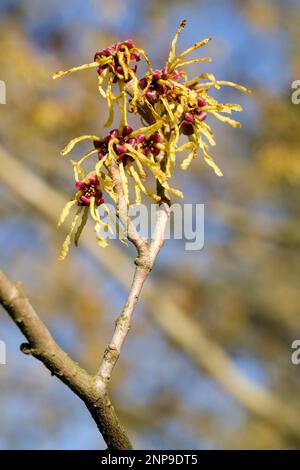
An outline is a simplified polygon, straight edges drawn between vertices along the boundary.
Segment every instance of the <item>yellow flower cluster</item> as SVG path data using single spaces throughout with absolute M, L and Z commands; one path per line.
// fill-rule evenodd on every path
M 230 86 L 247 93 L 251 92 L 246 88 L 228 81 L 218 81 L 211 73 L 205 73 L 189 80 L 186 70 L 187 65 L 212 60 L 208 57 L 187 60 L 188 55 L 208 43 L 209 39 L 204 39 L 180 54 L 176 56 L 176 44 L 180 33 L 187 23 L 183 20 L 172 42 L 166 65 L 160 70 L 154 70 L 144 50 L 137 48 L 131 38 L 95 53 L 94 62 L 54 74 L 54 79 L 76 71 L 96 68 L 98 76 L 98 86 L 100 94 L 106 99 L 109 115 L 105 126 L 110 128 L 113 123 L 115 106 L 121 110 L 121 117 L 118 128 L 113 129 L 104 137 L 85 135 L 74 139 L 61 151 L 62 156 L 68 154 L 78 142 L 91 140 L 94 148 L 87 153 L 78 161 L 71 160 L 74 169 L 76 194 L 66 205 L 61 214 L 59 225 L 65 220 L 71 208 L 77 204 L 78 208 L 71 224 L 71 229 L 64 243 L 61 255 L 62 260 L 66 255 L 74 233 L 74 240 L 76 245 L 90 214 L 95 223 L 95 230 L 98 234 L 100 225 L 112 230 L 101 219 L 97 210 L 100 205 L 108 212 L 104 199 L 104 193 L 110 197 L 118 210 L 119 196 L 111 171 L 112 165 L 117 165 L 122 185 L 122 193 L 128 208 L 131 203 L 131 187 L 135 190 L 135 203 L 141 203 L 141 195 L 144 194 L 156 202 L 161 201 L 161 195 L 150 190 L 145 184 L 151 174 L 166 194 L 172 194 L 178 197 L 183 197 L 182 192 L 169 186 L 169 181 L 174 171 L 178 153 L 189 150 L 189 155 L 181 162 L 181 169 L 186 170 L 200 150 L 206 163 L 212 167 L 217 175 L 221 176 L 222 172 L 209 153 L 209 145 L 214 146 L 215 142 L 212 129 L 205 121 L 209 115 L 234 127 L 240 127 L 240 123 L 227 116 L 234 111 L 242 111 L 241 106 L 234 104 L 221 104 L 207 93 L 213 87 Z M 144 126 L 134 131 L 128 124 L 128 111 L 140 114 Z M 147 61 L 148 73 L 140 79 L 137 78 L 137 64 L 143 57 Z M 82 164 L 88 159 L 93 161 L 92 169 L 87 175 Z M 180 136 L 187 136 L 187 142 L 179 144 Z M 98 237 L 99 244 L 105 247 L 106 241 Z

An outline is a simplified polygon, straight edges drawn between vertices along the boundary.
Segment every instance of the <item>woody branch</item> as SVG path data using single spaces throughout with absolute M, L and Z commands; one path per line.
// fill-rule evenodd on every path
M 24 335 L 28 342 L 21 345 L 21 351 L 26 354 L 30 354 L 39 360 L 48 368 L 50 372 L 66 385 L 85 403 L 91 414 L 109 449 L 116 450 L 132 449 L 131 443 L 119 420 L 107 394 L 101 385 L 101 378 L 89 374 L 83 369 L 59 346 L 22 291 L 20 284 L 15 284 L 8 279 L 3 272 L 0 271 L 0 303 L 17 326 Z
M 14 284 L 0 270 L 0 303 L 24 335 L 28 342 L 21 345 L 21 351 L 25 354 L 30 354 L 42 362 L 49 370 L 54 375 L 66 385 L 85 403 L 91 414 L 109 449 L 116 450 L 132 449 L 132 445 L 128 436 L 118 418 L 107 392 L 108 385 L 114 368 L 120 355 L 121 349 L 130 327 L 132 316 L 144 283 L 155 261 L 164 240 L 164 234 L 169 215 L 169 206 L 163 199 L 157 210 L 157 222 L 150 245 L 138 234 L 133 223 L 129 218 L 119 170 L 116 164 L 112 164 L 111 171 L 118 196 L 118 205 L 117 210 L 121 221 L 126 228 L 126 235 L 136 248 L 137 253 L 135 274 L 125 307 L 117 320 L 112 339 L 106 349 L 97 376 L 91 375 L 77 364 L 56 342 L 47 328 L 23 293 L 20 284 Z M 158 188 L 160 195 L 162 188 Z

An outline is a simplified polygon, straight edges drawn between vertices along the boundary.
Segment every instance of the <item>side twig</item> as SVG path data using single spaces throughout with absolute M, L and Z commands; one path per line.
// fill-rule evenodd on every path
M 163 202 L 158 206 L 156 224 L 152 240 L 149 246 L 146 240 L 138 234 L 134 225 L 128 215 L 128 210 L 122 186 L 119 170 L 116 164 L 111 164 L 111 173 L 118 196 L 118 206 L 117 208 L 120 220 L 125 228 L 127 237 L 133 244 L 136 248 L 138 256 L 135 261 L 136 267 L 132 284 L 126 303 L 122 311 L 115 324 L 115 329 L 111 340 L 105 351 L 98 373 L 101 378 L 101 382 L 105 390 L 110 380 L 112 373 L 120 355 L 122 346 L 130 329 L 132 315 L 139 298 L 144 283 L 150 272 L 164 241 L 164 235 L 169 216 L 169 206 Z

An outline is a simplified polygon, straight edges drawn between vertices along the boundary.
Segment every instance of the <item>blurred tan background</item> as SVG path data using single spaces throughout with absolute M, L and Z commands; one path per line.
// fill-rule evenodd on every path
M 199 252 L 185 251 L 183 242 L 170 240 L 164 247 L 135 315 L 134 322 L 112 382 L 112 397 L 137 448 L 159 449 L 300 448 L 300 367 L 291 363 L 291 341 L 300 338 L 299 305 L 300 252 L 299 211 L 300 156 L 299 107 L 291 103 L 291 82 L 300 78 L 299 39 L 300 6 L 297 0 L 216 0 L 212 1 L 102 0 L 71 1 L 0 0 L 0 77 L 7 85 L 7 105 L 0 105 L 0 266 L 11 278 L 22 281 L 33 304 L 64 348 L 90 371 L 96 371 L 115 319 L 124 301 L 132 270 L 133 251 L 113 243 L 104 251 L 94 245 L 91 232 L 84 233 L 80 249 L 73 249 L 64 264 L 56 260 L 64 234 L 56 229 L 56 221 L 62 205 L 73 192 L 72 174 L 68 161 L 59 156 L 59 151 L 71 137 L 87 133 L 103 134 L 104 102 L 98 94 L 94 72 L 84 72 L 53 83 L 51 76 L 54 71 L 90 61 L 95 51 L 120 39 L 131 37 L 147 50 L 158 68 L 165 60 L 169 42 L 182 18 L 188 18 L 188 24 L 178 45 L 182 50 L 198 40 L 211 35 L 214 39 L 205 51 L 214 57 L 214 63 L 194 68 L 195 72 L 212 70 L 219 79 L 235 81 L 253 89 L 253 95 L 245 97 L 235 90 L 220 90 L 217 99 L 241 103 L 244 107 L 241 131 L 212 122 L 218 144 L 212 153 L 225 174 L 221 180 L 198 158 L 188 173 L 178 174 L 176 184 L 184 189 L 186 202 L 205 203 L 205 247 Z M 0 365 L 0 449 L 91 449 L 105 447 L 83 404 L 37 361 L 20 353 L 19 346 L 23 338 L 1 310 L 0 337 L 7 345 L 7 365 Z

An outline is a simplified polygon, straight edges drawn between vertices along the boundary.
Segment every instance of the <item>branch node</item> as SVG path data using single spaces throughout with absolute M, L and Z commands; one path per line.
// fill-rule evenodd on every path
M 34 350 L 29 343 L 23 343 L 20 345 L 20 349 L 23 354 L 28 355 L 33 355 Z
M 138 256 L 139 257 L 136 257 L 134 262 L 135 264 L 138 268 L 142 268 L 148 271 L 149 272 L 151 272 L 152 268 L 152 264 L 150 260 L 146 259 L 144 259 Z

